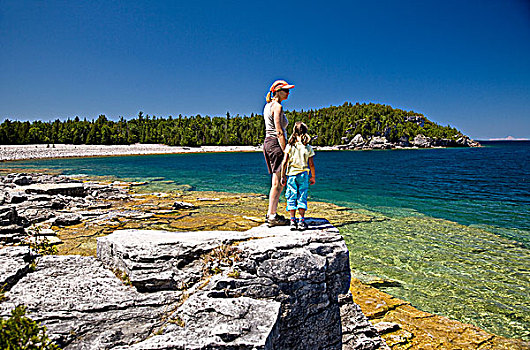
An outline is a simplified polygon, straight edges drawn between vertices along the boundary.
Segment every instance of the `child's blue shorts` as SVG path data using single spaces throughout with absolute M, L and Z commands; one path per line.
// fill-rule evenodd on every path
M 300 209 L 307 209 L 307 199 L 309 184 L 309 173 L 305 171 L 304 172 L 291 176 L 287 176 L 286 192 L 285 196 L 287 201 L 287 211 L 291 210 Z

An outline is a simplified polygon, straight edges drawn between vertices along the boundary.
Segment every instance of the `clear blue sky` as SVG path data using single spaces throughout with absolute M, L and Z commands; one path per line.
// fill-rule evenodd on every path
M 135 117 L 139 111 L 156 116 L 241 114 L 262 113 L 265 94 L 272 81 L 281 77 L 297 86 L 284 106 L 287 110 L 313 109 L 350 102 L 376 102 L 422 113 L 435 122 L 456 127 L 476 139 L 511 136 L 530 138 L 530 2 L 525 0 L 363 1 L 112 1 L 10 1 L 0 0 L 0 120 L 47 120 L 79 116 L 92 119 L 103 113 L 111 119 Z

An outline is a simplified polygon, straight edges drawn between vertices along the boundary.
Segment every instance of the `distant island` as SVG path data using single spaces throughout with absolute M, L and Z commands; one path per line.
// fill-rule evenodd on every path
M 506 136 L 508 137 L 500 138 L 491 138 L 486 141 L 530 141 L 530 139 L 528 138 L 518 138 L 511 136 Z
M 105 115 L 101 115 L 95 120 L 80 119 L 78 116 L 73 119 L 49 121 L 13 121 L 6 118 L 0 125 L 0 144 L 7 145 L 38 144 L 110 145 L 149 144 L 161 144 L 172 146 L 196 147 L 201 146 L 256 146 L 262 143 L 265 130 L 263 116 L 255 114 L 248 116 L 231 116 L 229 112 L 225 117 L 194 116 L 160 117 L 145 115 L 140 111 L 138 117 L 127 120 L 122 117 L 117 121 L 108 120 Z M 427 119 L 424 115 L 411 111 L 406 111 L 382 104 L 366 103 L 345 103 L 341 106 L 332 106 L 315 110 L 285 111 L 291 126 L 296 121 L 302 121 L 307 124 L 313 137 L 312 144 L 316 146 L 333 146 L 339 149 L 381 149 L 411 147 L 436 147 L 479 146 L 481 145 L 451 126 L 441 126 Z

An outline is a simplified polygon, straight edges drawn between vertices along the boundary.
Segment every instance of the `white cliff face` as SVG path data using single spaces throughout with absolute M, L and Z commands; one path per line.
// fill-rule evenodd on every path
M 38 258 L 36 271 L 17 275 L 6 294 L 8 299 L 0 304 L 0 316 L 7 317 L 14 306 L 20 304 L 28 305 L 28 316 L 46 325 L 50 337 L 65 349 L 339 349 L 385 349 L 384 343 L 356 305 L 347 296 L 350 279 L 348 250 L 337 229 L 323 219 L 308 220 L 311 229 L 303 232 L 291 232 L 288 227 L 257 227 L 245 232 L 210 231 L 206 232 L 178 232 L 139 230 L 122 230 L 98 239 L 98 258 L 75 256 L 46 256 Z M 27 260 L 17 258 L 10 261 L 23 267 Z M 131 285 L 125 285 L 115 274 L 122 276 Z

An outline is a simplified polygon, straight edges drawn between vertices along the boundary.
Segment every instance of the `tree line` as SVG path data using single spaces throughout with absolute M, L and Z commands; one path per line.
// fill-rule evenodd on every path
M 53 144 L 57 143 L 74 144 L 101 144 L 106 145 L 144 143 L 157 143 L 175 146 L 230 145 L 258 145 L 263 142 L 265 131 L 263 116 L 255 114 L 248 116 L 231 116 L 228 112 L 226 117 L 193 116 L 161 117 L 145 115 L 140 111 L 137 117 L 127 120 L 121 116 L 117 121 L 109 120 L 104 114 L 93 120 L 81 119 L 77 117 L 64 121 L 58 120 L 45 122 L 41 121 L 25 122 L 6 119 L 0 125 L 0 144 Z M 451 126 L 440 126 L 430 121 L 421 114 L 394 108 L 386 105 L 370 103 L 354 104 L 347 102 L 340 106 L 333 106 L 316 110 L 285 112 L 291 126 L 297 121 L 302 121 L 308 125 L 311 134 L 314 138 L 312 144 L 319 146 L 329 146 L 343 144 L 347 138 L 360 134 L 366 139 L 372 136 L 385 136 L 391 143 L 403 138 L 411 140 L 418 134 L 434 138 L 445 138 L 455 140 L 463 134 Z

